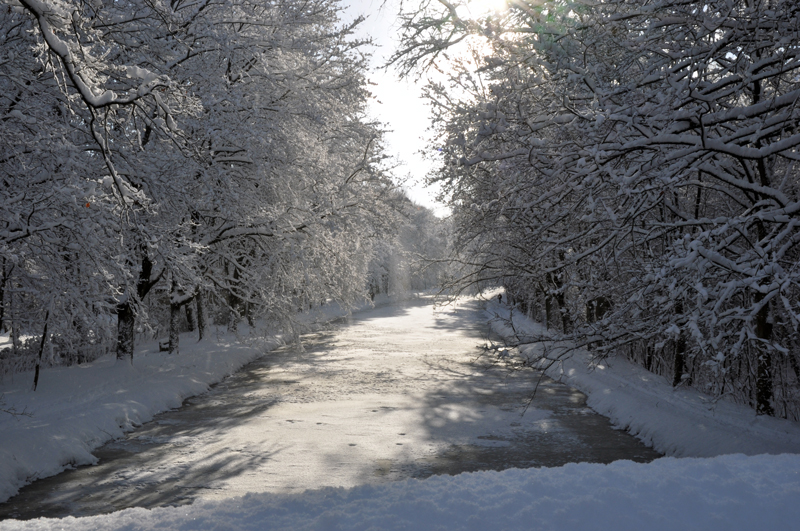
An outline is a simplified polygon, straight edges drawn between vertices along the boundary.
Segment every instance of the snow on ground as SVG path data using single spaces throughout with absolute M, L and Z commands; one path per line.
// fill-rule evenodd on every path
M 117 362 L 113 354 L 79 366 L 51 368 L 41 371 L 38 390 L 31 391 L 32 374 L 18 373 L 0 386 L 6 406 L 30 413 L 31 417 L 0 415 L 0 500 L 5 500 L 16 493 L 20 487 L 36 479 L 53 475 L 72 465 L 96 464 L 92 450 L 151 419 L 156 413 L 180 406 L 185 398 L 205 392 L 211 384 L 232 373 L 265 351 L 278 346 L 278 340 L 249 343 L 238 342 L 231 333 L 200 342 L 194 341 L 186 334 L 182 338 L 181 353 L 169 357 L 158 351 L 157 342 L 148 342 L 135 351 L 133 364 Z
M 722 401 L 713 402 L 689 389 L 673 390 L 664 380 L 617 359 L 588 371 L 584 354 L 563 363 L 554 375 L 589 394 L 589 405 L 672 456 L 718 456 L 707 458 L 663 458 L 647 464 L 619 461 L 609 464 L 570 464 L 563 467 L 471 473 L 348 488 L 331 488 L 288 494 L 252 494 L 224 500 L 201 500 L 190 506 L 126 510 L 98 517 L 0 521 L 0 530 L 69 529 L 144 529 L 545 529 L 574 531 L 584 529 L 704 529 L 793 529 L 800 520 L 800 455 L 720 455 L 735 452 L 750 454 L 800 451 L 800 431 L 794 423 L 755 416 L 750 410 Z M 44 371 L 39 392 L 30 393 L 28 375 L 17 375 L 14 382 L 1 384 L 8 406 L 27 406 L 36 416 L 0 420 L 0 494 L 5 498 L 33 476 L 56 472 L 67 463 L 92 463 L 91 449 L 195 394 L 278 343 L 241 344 L 223 335 L 216 341 L 192 346 L 185 340 L 182 355 L 168 357 L 150 352 L 154 345 L 142 345 L 133 367 L 104 358 L 90 365 Z M 516 328 L 537 326 L 514 315 Z M 490 312 L 502 314 L 508 309 L 489 303 Z
M 707 457 L 737 453 L 749 455 L 763 454 L 800 453 L 800 425 L 787 420 L 757 415 L 753 409 L 724 399 L 716 400 L 694 389 L 686 387 L 673 388 L 665 378 L 654 374 L 620 356 L 592 365 L 589 352 L 579 349 L 552 366 L 547 372 L 549 376 L 581 391 L 588 396 L 588 405 L 663 454 L 676 457 Z M 544 327 L 532 321 L 519 311 L 514 311 L 492 299 L 486 307 L 495 332 L 508 338 L 513 335 L 510 318 L 513 314 L 513 328 L 522 336 L 541 336 L 547 333 Z M 565 349 L 553 348 L 545 354 L 541 343 L 521 346 L 519 354 L 529 359 L 545 355 L 551 359 L 557 359 Z
M 1 407 L 31 414 L 16 417 L 0 412 L 0 503 L 16 494 L 21 487 L 37 479 L 54 475 L 69 467 L 97 463 L 91 451 L 152 419 L 157 413 L 181 406 L 184 399 L 207 391 L 210 385 L 235 372 L 249 362 L 282 344 L 280 336 L 260 337 L 242 325 L 238 334 L 227 333 L 221 328 L 210 328 L 207 339 L 199 343 L 193 333 L 182 334 L 179 354 L 169 355 L 158 351 L 158 341 L 141 342 L 135 351 L 133 363 L 117 363 L 113 354 L 102 357 L 94 362 L 70 367 L 47 368 L 42 370 L 37 391 L 32 391 L 33 373 L 26 372 L 7 377 L 0 384 L 0 396 L 4 399 Z M 301 316 L 298 320 L 307 324 L 329 321 L 348 313 L 335 303 Z
M 225 499 L 250 493 L 297 493 L 325 487 L 352 487 L 470 471 L 559 466 L 572 462 L 610 462 L 624 458 L 645 463 L 660 456 L 631 437 L 611 428 L 607 420 L 585 406 L 585 396 L 560 384 L 549 384 L 522 416 L 536 376 L 529 371 L 510 373 L 480 349 L 488 331 L 482 300 L 467 300 L 455 307 L 433 309 L 431 297 L 355 313 L 346 325 L 304 335 L 302 349 L 282 348 L 249 365 L 204 396 L 187 400 L 184 408 L 159 415 L 151 422 L 94 453 L 100 462 L 52 481 L 41 482 L 0 508 L 0 518 L 86 516 L 134 507 L 152 507 L 192 503 L 200 499 Z
M 736 455 L 704 459 L 664 458 L 644 465 L 622 460 L 606 465 L 580 463 L 554 468 L 481 472 L 343 489 L 329 488 L 297 494 L 253 494 L 221 501 L 200 501 L 191 506 L 151 509 L 130 509 L 107 515 L 56 520 L 0 521 L 2 531 L 57 529 L 68 531 L 105 529 L 130 531 L 162 529 L 199 530 L 327 529 L 448 530 L 473 529 L 582 531 L 599 529 L 628 530 L 795 530 L 800 517 L 800 456 L 792 455 L 747 457 Z

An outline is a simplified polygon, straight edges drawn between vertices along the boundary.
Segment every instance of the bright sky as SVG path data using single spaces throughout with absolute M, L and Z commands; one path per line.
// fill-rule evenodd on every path
M 385 124 L 390 131 L 386 139 L 389 153 L 398 159 L 399 165 L 395 172 L 398 178 L 410 177 L 405 187 L 410 198 L 417 203 L 430 208 L 439 216 L 448 215 L 448 209 L 434 200 L 435 191 L 422 185 L 425 175 L 432 169 L 432 162 L 423 159 L 420 151 L 426 148 L 426 130 L 429 126 L 428 109 L 420 96 L 422 88 L 411 80 L 399 80 L 394 71 L 385 72 L 380 68 L 395 48 L 399 34 L 397 18 L 399 0 L 342 0 L 342 5 L 348 7 L 342 17 L 350 21 L 360 14 L 367 17 L 356 36 L 362 38 L 371 37 L 376 45 L 373 54 L 370 81 L 377 84 L 370 87 L 376 98 L 372 101 L 371 112 L 374 117 Z

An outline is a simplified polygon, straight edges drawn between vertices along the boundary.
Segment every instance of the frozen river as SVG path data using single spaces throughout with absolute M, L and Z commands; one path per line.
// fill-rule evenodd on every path
M 70 471 L 33 483 L 0 507 L 0 518 L 99 514 L 133 506 L 180 505 L 201 498 L 224 498 L 252 492 L 294 492 L 326 486 L 342 487 L 480 470 L 556 466 L 578 461 L 605 462 L 621 459 L 648 461 L 660 456 L 586 407 L 583 394 L 550 380 L 544 380 L 528 410 L 522 414 L 538 375 L 528 371 L 511 372 L 493 364 L 483 349 L 489 331 L 480 301 L 469 301 L 457 307 L 434 308 L 432 299 L 425 298 L 364 311 L 328 330 L 302 336 L 303 350 L 290 346 L 274 351 L 221 383 L 207 394 L 187 400 L 181 409 L 163 413 L 133 433 L 96 451 L 101 464 Z

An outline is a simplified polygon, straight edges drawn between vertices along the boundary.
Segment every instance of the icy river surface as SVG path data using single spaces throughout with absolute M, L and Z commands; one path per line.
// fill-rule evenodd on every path
M 135 506 L 150 507 L 190 503 L 197 498 L 224 498 L 252 492 L 294 492 L 326 486 L 350 486 L 481 470 L 554 466 L 583 461 L 607 463 L 619 459 L 649 461 L 660 456 L 586 407 L 584 394 L 551 380 L 544 380 L 524 414 L 538 375 L 529 371 L 509 371 L 482 347 L 487 343 L 488 326 L 481 301 L 470 300 L 456 306 L 434 308 L 432 298 L 423 298 L 356 313 L 352 318 L 302 338 L 303 350 L 290 345 L 268 354 L 217 385 L 209 393 L 187 400 L 182 408 L 164 413 L 128 436 L 96 450 L 100 465 L 79 468 L 33 483 L 0 507 L 0 519 L 93 515 Z

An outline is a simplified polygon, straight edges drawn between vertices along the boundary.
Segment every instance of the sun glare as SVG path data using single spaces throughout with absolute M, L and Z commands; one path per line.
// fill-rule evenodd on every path
M 475 20 L 486 16 L 493 13 L 499 13 L 508 9 L 507 0 L 469 0 L 465 3 L 457 8 L 458 13 L 462 18 Z

